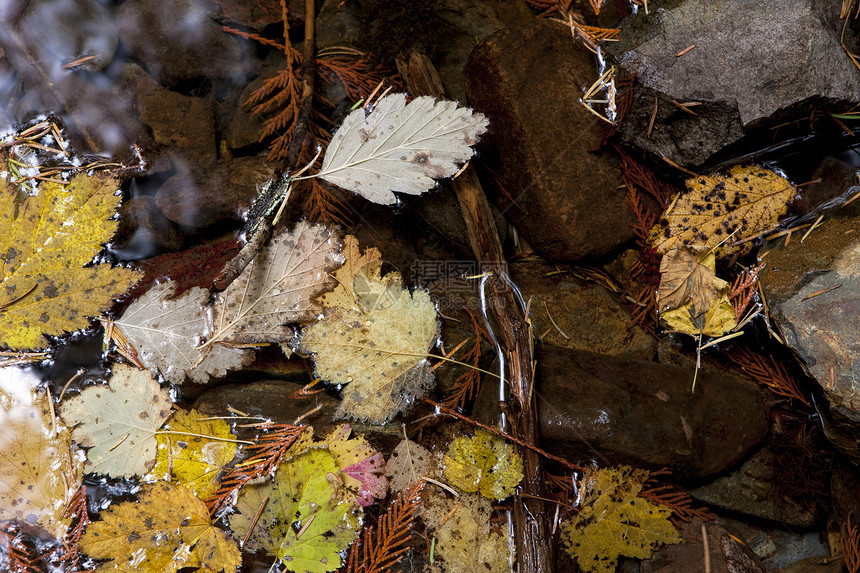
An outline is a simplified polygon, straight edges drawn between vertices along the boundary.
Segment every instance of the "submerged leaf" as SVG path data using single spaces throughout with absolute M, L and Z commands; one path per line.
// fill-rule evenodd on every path
M 500 500 L 510 496 L 523 477 L 523 460 L 513 447 L 500 438 L 483 429 L 478 429 L 473 437 L 462 436 L 455 439 L 444 457 L 444 472 L 452 486 L 466 492 L 479 492 L 488 499 Z
M 127 477 L 144 474 L 154 465 L 157 449 L 156 432 L 170 415 L 172 406 L 169 395 L 148 372 L 123 364 L 116 366 L 108 386 L 94 386 L 86 388 L 78 395 L 63 402 L 61 406 L 61 418 L 71 426 L 76 426 L 73 430 L 73 437 L 78 444 L 88 448 L 86 466 L 88 471 L 118 477 Z
M 638 496 L 644 482 L 650 474 L 647 470 L 638 470 L 625 466 L 614 468 L 587 470 L 581 481 L 580 487 L 583 494 L 580 512 L 571 520 L 562 525 L 563 544 L 566 550 L 584 571 L 591 573 L 615 573 L 618 556 L 647 559 L 659 544 L 679 543 L 683 540 L 669 520 L 672 510 Z
M 62 538 L 68 525 L 63 519 L 64 510 L 79 486 L 82 468 L 77 456 L 71 455 L 71 439 L 68 431 L 61 424 L 54 428 L 47 395 L 32 391 L 39 383 L 38 377 L 17 368 L 7 367 L 0 370 L 0 443 L 4 444 L 0 450 L 0 522 L 16 519 L 23 524 L 35 525 L 57 538 Z
M 230 516 L 230 525 L 238 535 L 243 536 L 247 533 L 258 510 L 263 507 L 260 517 L 249 539 L 250 548 L 261 548 L 278 557 L 288 570 L 297 572 L 322 573 L 338 569 L 342 565 L 340 552 L 347 548 L 357 535 L 361 525 L 361 511 L 355 502 L 355 497 L 344 489 L 334 457 L 326 448 L 310 450 L 280 465 L 272 481 L 262 484 L 245 486 L 240 493 L 236 508 L 238 512 Z
M 690 246 L 697 244 L 715 250 L 717 257 L 735 253 L 743 254 L 749 251 L 751 243 L 732 244 L 774 227 L 778 217 L 784 214 L 795 195 L 795 188 L 789 181 L 770 170 L 754 166 L 743 166 L 735 165 L 727 175 L 696 176 L 686 180 L 688 191 L 678 197 L 651 231 L 650 243 L 661 253 L 666 253 L 674 247 L 682 245 Z
M 330 182 L 357 193 L 370 201 L 381 204 L 393 204 L 397 200 L 392 190 L 417 196 L 435 186 L 435 180 L 454 175 L 460 165 L 473 155 L 472 146 L 487 129 L 488 121 L 486 117 L 467 108 L 458 108 L 455 102 L 435 100 L 426 96 L 418 97 L 406 104 L 406 94 L 392 94 L 379 100 L 369 114 L 360 108 L 349 114 L 334 135 L 328 147 L 318 176 Z
M 384 499 L 388 490 L 388 481 L 385 476 L 386 466 L 382 454 L 374 450 L 363 435 L 350 439 L 351 427 L 345 424 L 341 429 L 337 430 L 334 438 L 328 441 L 328 449 L 335 457 L 337 465 L 344 476 L 345 486 L 357 496 L 357 502 L 363 507 L 373 504 L 376 499 Z
M 437 463 L 432 453 L 420 444 L 408 439 L 404 439 L 394 448 L 386 466 L 386 474 L 389 479 L 391 490 L 395 492 L 406 491 L 425 476 L 432 478 L 437 470 Z
M 97 316 L 111 306 L 113 298 L 121 295 L 140 278 L 141 272 L 105 264 L 92 265 L 84 268 L 111 238 L 115 232 L 118 222 L 111 219 L 119 205 L 118 182 L 103 172 L 97 172 L 90 176 L 78 174 L 65 186 L 50 182 L 40 183 L 37 196 L 29 196 L 19 201 L 17 188 L 11 182 L 5 159 L 0 159 L 0 245 L 0 345 L 17 350 L 46 348 L 47 342 L 43 335 L 60 335 L 87 327 L 89 317 Z
M 241 563 L 241 554 L 235 543 L 221 530 L 211 524 L 206 505 L 189 490 L 166 482 L 141 486 L 137 502 L 129 501 L 114 504 L 100 514 L 101 520 L 90 524 L 80 542 L 80 548 L 91 557 L 110 561 L 104 568 L 131 573 L 171 573 L 186 567 L 200 567 L 202 571 L 233 573 Z
M 228 423 L 220 419 L 203 419 L 196 410 L 189 411 L 177 410 L 157 435 L 158 448 L 156 464 L 150 474 L 151 479 L 163 479 L 190 488 L 201 500 L 210 497 L 218 487 L 218 479 L 223 469 L 235 457 L 237 445 Z
M 358 239 L 351 235 L 347 235 L 343 242 L 342 254 L 345 259 L 344 264 L 332 274 L 338 285 L 333 290 L 322 295 L 320 301 L 324 307 L 329 308 L 337 307 L 360 311 L 354 285 L 356 278 L 364 281 L 381 278 L 381 269 L 382 263 L 380 251 L 374 247 L 367 248 L 362 255 L 359 246 Z

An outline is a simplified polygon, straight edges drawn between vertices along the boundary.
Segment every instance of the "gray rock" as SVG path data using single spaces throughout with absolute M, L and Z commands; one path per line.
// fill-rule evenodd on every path
M 860 324 L 856 319 L 860 311 L 860 235 L 856 232 L 860 226 L 860 218 L 829 220 L 810 234 L 803 243 L 794 240 L 786 247 L 781 240 L 765 247 L 770 249 L 765 270 L 760 279 L 773 319 L 783 334 L 785 342 L 804 362 L 808 371 L 820 385 L 834 415 L 860 423 Z M 855 437 L 858 433 L 855 428 L 852 432 Z
M 824 0 L 776 0 L 752 3 L 741 0 L 727 0 L 718 3 L 689 0 L 672 9 L 652 11 L 651 17 L 640 13 L 623 24 L 622 41 L 606 49 L 616 57 L 626 73 L 638 72 L 638 95 L 633 114 L 622 131 L 626 139 L 655 154 L 663 154 L 680 164 L 697 165 L 716 150 L 739 138 L 745 128 L 758 125 L 778 114 L 801 110 L 812 103 L 818 107 L 860 100 L 860 75 L 845 55 L 839 41 L 839 20 L 832 15 L 840 7 Z M 655 92 L 659 96 L 658 117 L 651 140 L 644 136 L 653 106 Z M 685 113 L 671 104 L 671 99 L 678 102 L 699 101 L 706 105 L 695 108 L 696 116 Z M 691 45 L 696 47 L 681 56 L 675 55 Z
M 547 346 L 538 346 L 536 356 L 536 389 L 543 447 L 576 462 L 586 463 L 594 459 L 601 465 L 623 463 L 652 468 L 669 467 L 678 479 L 692 479 L 712 476 L 732 466 L 761 441 L 768 431 L 768 417 L 764 394 L 750 383 L 731 376 L 700 372 L 695 393 L 691 393 L 692 370 L 643 361 Z M 495 384 L 486 384 L 480 400 L 495 400 Z
M 575 260 L 602 255 L 633 238 L 633 214 L 624 191 L 618 187 L 622 179 L 617 160 L 606 154 L 588 152 L 601 121 L 578 104 L 582 91 L 596 79 L 592 53 L 571 41 L 569 27 L 557 22 L 541 20 L 525 27 L 502 31 L 490 37 L 473 52 L 466 69 L 466 89 L 470 105 L 490 118 L 490 130 L 482 142 L 491 158 L 497 158 L 507 195 L 501 194 L 496 199 L 503 213 L 514 222 L 523 237 L 539 252 L 550 259 Z

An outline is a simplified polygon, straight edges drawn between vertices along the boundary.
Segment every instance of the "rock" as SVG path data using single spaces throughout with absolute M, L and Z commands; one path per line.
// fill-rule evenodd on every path
M 502 31 L 492 36 L 475 49 L 466 67 L 466 89 L 470 105 L 490 118 L 490 130 L 482 142 L 483 149 L 501 165 L 500 174 L 509 198 L 501 194 L 496 199 L 506 217 L 513 221 L 524 238 L 539 252 L 551 260 L 574 260 L 599 256 L 632 239 L 633 214 L 624 191 L 618 187 L 622 180 L 618 162 L 608 154 L 588 152 L 601 121 L 578 103 L 583 88 L 591 85 L 597 76 L 591 52 L 572 42 L 569 27 L 557 22 L 541 20 L 525 27 Z
M 718 507 L 789 526 L 810 527 L 815 523 L 814 499 L 793 499 L 786 495 L 775 486 L 775 481 L 778 477 L 775 464 L 775 455 L 769 448 L 763 448 L 748 459 L 736 470 L 709 483 L 691 490 L 691 496 L 711 507 Z M 806 502 L 813 502 L 812 507 Z M 801 468 L 796 468 L 799 474 Z
M 691 370 L 649 362 L 540 345 L 536 352 L 536 381 L 542 445 L 578 464 L 594 458 L 602 465 L 624 463 L 657 469 L 667 466 L 678 479 L 692 479 L 712 476 L 732 466 L 761 441 L 768 431 L 768 418 L 764 395 L 751 384 L 728 375 L 699 372 L 695 393 L 690 392 L 693 374 Z
M 367 48 L 365 14 L 362 2 L 348 2 L 344 4 L 341 0 L 325 0 L 316 18 L 315 26 L 316 30 L 316 36 L 315 43 L 318 50 L 339 46 L 350 46 L 358 49 Z
M 841 559 L 826 555 L 820 555 L 806 558 L 779 569 L 779 573 L 842 573 L 843 569 L 842 567 L 843 563 Z
M 211 6 L 202 0 L 127 0 L 118 7 L 117 14 L 122 42 L 134 58 L 159 82 L 169 87 L 191 80 L 198 80 L 204 77 L 228 79 L 236 83 L 243 83 L 250 63 L 243 60 L 243 51 L 235 37 L 225 32 L 206 12 Z
M 282 13 L 280 0 L 211 0 L 218 8 L 217 15 L 219 20 L 243 26 L 259 33 L 272 24 L 282 24 Z M 296 26 L 304 22 L 304 13 L 305 3 L 301 0 L 287 0 L 287 9 L 290 27 Z
M 684 523 L 680 528 L 680 532 L 685 542 L 668 546 L 655 552 L 650 559 L 642 561 L 639 568 L 639 573 L 735 573 L 765 573 L 765 569 L 757 557 L 749 548 L 739 541 L 742 537 L 730 530 L 730 526 L 720 519 L 705 524 L 698 517 L 688 523 Z M 707 569 L 704 548 L 703 525 L 707 536 L 709 564 Z
M 775 323 L 781 331 L 786 344 L 802 359 L 808 371 L 820 385 L 829 403 L 832 414 L 859 423 L 860 418 L 860 324 L 854 319 L 860 312 L 860 233 L 860 218 L 827 220 L 801 243 L 793 239 L 786 248 L 782 239 L 764 246 L 770 253 L 760 280 Z M 856 428 L 848 428 L 851 434 L 850 443 L 860 436 Z M 857 446 L 846 443 L 851 451 Z
M 808 106 L 813 105 L 818 109 L 843 102 L 860 101 L 860 77 L 841 47 L 838 6 L 824 0 L 774 0 L 753 5 L 742 0 L 728 0 L 715 4 L 689 0 L 672 9 L 652 11 L 650 16 L 641 13 L 622 23 L 621 41 L 607 47 L 607 52 L 616 57 L 624 73 L 638 72 L 633 113 L 622 124 L 622 135 L 625 140 L 656 155 L 664 155 L 677 163 L 696 166 L 711 154 L 742 136 L 745 129 L 796 113 L 808 115 Z M 695 108 L 696 117 L 672 105 L 671 100 L 679 102 L 697 101 L 705 104 Z M 654 94 L 659 100 L 657 120 L 650 139 L 645 135 L 654 103 Z M 696 47 L 681 56 L 675 55 L 692 45 Z M 750 65 L 751 57 L 762 65 Z
M 148 257 L 157 252 L 158 247 L 169 250 L 178 250 L 182 247 L 183 237 L 176 225 L 168 219 L 164 215 L 158 208 L 153 197 L 144 195 L 135 197 L 123 202 L 120 212 L 120 224 L 117 233 L 116 245 L 119 250 L 128 252 L 122 257 L 127 260 Z
M 834 467 L 832 473 L 830 487 L 834 519 L 840 524 L 850 515 L 855 525 L 860 518 L 860 497 L 858 493 L 860 489 L 860 472 L 854 462 L 848 463 L 843 459 L 838 458 L 834 459 Z
M 550 274 L 556 268 L 543 262 L 514 262 L 509 263 L 511 276 L 522 292 L 524 299 L 532 301 L 530 316 L 534 334 L 542 343 L 556 346 L 636 359 L 649 360 L 656 354 L 657 340 L 632 321 L 631 313 L 604 288 L 594 283 L 579 280 L 569 274 Z

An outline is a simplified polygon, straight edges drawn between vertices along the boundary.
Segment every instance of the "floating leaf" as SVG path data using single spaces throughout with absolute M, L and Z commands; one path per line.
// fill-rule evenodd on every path
M 123 364 L 116 366 L 108 386 L 101 385 L 85 388 L 79 395 L 62 402 L 61 417 L 69 426 L 76 426 L 71 433 L 78 444 L 89 449 L 87 453 L 87 471 L 105 474 L 115 477 L 127 477 L 145 474 L 155 463 L 157 444 L 155 433 L 170 415 L 172 406 L 168 392 L 160 387 L 157 381 L 153 380 L 148 372 Z
M 436 470 L 436 462 L 432 453 L 421 445 L 409 439 L 404 439 L 394 449 L 387 463 L 386 475 L 389 477 L 390 489 L 395 492 L 407 491 L 414 483 L 421 481 L 424 476 L 432 477 Z
M 683 540 L 669 520 L 672 510 L 665 506 L 656 504 L 638 496 L 644 482 L 650 474 L 647 470 L 634 469 L 627 466 L 614 468 L 587 470 L 581 481 L 580 488 L 583 495 L 580 512 L 570 521 L 561 525 L 564 547 L 571 557 L 575 559 L 582 570 L 591 573 L 615 573 L 619 555 L 643 560 L 650 557 L 654 549 L 661 544 L 679 543 Z
M 114 504 L 100 514 L 101 520 L 90 524 L 80 542 L 80 548 L 91 557 L 110 561 L 102 568 L 133 573 L 170 573 L 186 567 L 200 567 L 202 571 L 233 573 L 241 563 L 241 554 L 235 543 L 221 530 L 211 524 L 206 506 L 188 489 L 165 482 L 141 486 L 137 502 L 130 501 Z
M 40 183 L 37 196 L 28 196 L 20 202 L 17 187 L 11 183 L 6 158 L 0 160 L 0 301 L 0 345 L 17 350 L 46 348 L 47 342 L 43 335 L 59 335 L 87 327 L 89 323 L 87 317 L 97 316 L 110 307 L 113 298 L 121 295 L 141 277 L 138 271 L 102 264 L 85 267 L 111 238 L 119 222 L 111 220 L 120 202 L 117 181 L 103 172 L 97 172 L 90 176 L 78 174 L 65 186 L 50 182 Z
M 433 187 L 435 180 L 454 175 L 460 165 L 473 155 L 472 147 L 486 130 L 488 121 L 486 117 L 467 108 L 458 108 L 454 101 L 436 101 L 428 96 L 417 97 L 407 105 L 405 94 L 393 94 L 378 100 L 369 114 L 360 108 L 349 114 L 334 135 L 328 147 L 318 176 L 330 182 L 357 193 L 370 201 L 381 204 L 393 204 L 397 200 L 392 190 L 417 196 Z
M 190 488 L 200 499 L 206 499 L 214 493 L 218 486 L 218 479 L 223 469 L 235 457 L 237 445 L 228 423 L 220 419 L 203 419 L 197 411 L 177 410 L 156 436 L 158 447 L 156 464 L 150 474 L 151 479 L 163 479 Z
M 316 375 L 332 383 L 345 385 L 342 402 L 335 415 L 382 424 L 410 405 L 415 398 L 422 395 L 432 386 L 433 376 L 426 364 L 426 355 L 437 335 L 436 309 L 426 290 L 418 289 L 411 293 L 401 287 L 399 274 L 390 273 L 381 279 L 357 276 L 354 285 L 355 300 L 359 310 L 350 310 L 337 307 L 326 309 L 323 319 L 304 330 L 299 347 L 301 353 L 315 353 Z
M 175 299 L 171 298 L 177 285 L 172 281 L 155 285 L 139 299 L 130 305 L 121 318 L 113 324 L 134 346 L 142 363 L 152 370 L 156 370 L 171 382 L 182 383 L 188 378 L 196 383 L 207 383 L 211 377 L 219 377 L 250 362 L 253 358 L 253 351 L 221 345 L 214 345 L 204 354 L 195 348 L 212 332 L 205 319 L 204 306 L 209 301 L 209 291 L 198 287 L 194 287 Z
M 246 535 L 260 507 L 265 507 L 248 541 L 251 548 L 262 548 L 278 557 L 287 569 L 297 572 L 322 573 L 338 569 L 342 565 L 340 553 L 357 537 L 361 521 L 361 511 L 352 495 L 343 488 L 335 457 L 325 448 L 309 450 L 295 458 L 281 464 L 271 482 L 255 485 L 247 485 L 241 490 L 236 507 L 238 512 L 230 516 L 230 526 L 241 536 Z
M 300 221 L 293 231 L 280 234 L 248 265 L 240 276 L 221 295 L 221 300 L 214 307 L 214 332 L 208 342 L 254 344 L 285 341 L 293 336 L 293 330 L 287 324 L 314 320 L 321 309 L 312 299 L 331 288 L 335 282 L 326 274 L 341 264 L 342 259 L 338 254 L 341 242 L 325 227 Z
M 343 475 L 345 486 L 356 494 L 358 503 L 363 507 L 373 504 L 376 499 L 384 499 L 388 490 L 388 481 L 385 475 L 386 467 L 384 457 L 372 447 L 363 436 L 358 436 L 349 440 L 351 430 L 349 425 L 344 425 L 342 430 L 338 432 L 336 438 L 328 442 L 329 451 L 335 456 L 336 462 Z
M 373 247 L 368 248 L 361 254 L 358 241 L 353 235 L 349 235 L 344 238 L 342 254 L 345 259 L 344 264 L 332 274 L 338 284 L 333 291 L 324 294 L 319 298 L 323 306 L 329 308 L 338 307 L 346 309 L 360 311 L 354 285 L 356 278 L 364 281 L 381 278 L 381 269 L 382 263 L 380 251 Z
M 697 244 L 716 251 L 717 258 L 734 252 L 742 254 L 749 251 L 751 244 L 747 242 L 732 246 L 737 242 L 772 228 L 794 198 L 795 188 L 789 181 L 770 170 L 754 166 L 733 166 L 727 175 L 697 176 L 686 180 L 688 191 L 678 197 L 651 231 L 650 242 L 661 253 L 667 253 L 671 248 L 682 245 L 691 246 Z
M 513 494 L 513 490 L 523 478 L 523 460 L 513 447 L 500 438 L 485 430 L 479 428 L 473 437 L 462 436 L 455 439 L 451 444 L 447 453 L 444 457 L 444 473 L 454 487 L 466 492 L 479 492 L 486 498 L 500 500 L 506 498 Z
M 46 394 L 31 391 L 40 383 L 35 375 L 13 367 L 0 369 L 0 443 L 4 444 L 0 450 L 0 522 L 16 519 L 23 524 L 34 525 L 61 539 L 69 524 L 63 520 L 64 510 L 80 484 L 82 465 L 76 456 L 71 455 L 71 439 L 68 431 L 61 424 L 55 428 Z

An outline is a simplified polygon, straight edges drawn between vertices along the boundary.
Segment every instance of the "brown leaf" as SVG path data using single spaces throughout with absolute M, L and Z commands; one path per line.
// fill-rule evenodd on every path
M 712 252 L 693 248 L 682 247 L 673 249 L 663 257 L 660 267 L 661 280 L 657 293 L 658 308 L 661 312 L 670 309 L 677 308 L 691 301 L 694 314 L 700 314 L 706 311 L 714 301 L 718 299 L 720 289 L 724 288 L 725 282 L 717 278 L 714 270 L 714 256 Z

